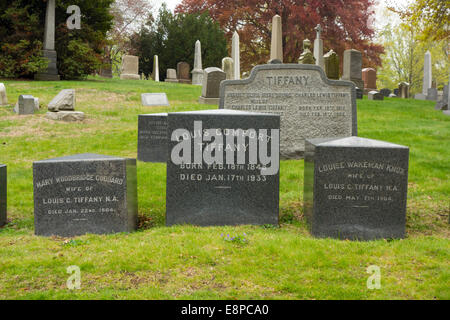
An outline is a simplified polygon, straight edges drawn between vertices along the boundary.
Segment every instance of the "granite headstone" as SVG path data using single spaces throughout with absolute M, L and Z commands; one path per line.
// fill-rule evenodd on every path
M 403 238 L 405 233 L 409 151 L 407 147 L 386 142 L 356 137 L 338 139 L 317 139 L 307 140 L 304 173 L 304 211 L 312 234 L 316 237 L 330 237 L 342 239 L 367 240 L 386 238 Z
M 380 94 L 381 94 L 385 97 L 389 97 L 389 96 L 392 92 L 391 90 L 387 88 L 384 88 L 380 90 Z
M 329 79 L 338 80 L 339 78 L 340 67 L 340 63 L 338 55 L 332 50 L 331 50 L 326 54 L 324 56 L 324 60 L 325 72 L 327 76 Z
M 384 100 L 384 97 L 380 92 L 376 91 L 370 91 L 368 94 L 368 100 Z
M 190 67 L 188 63 L 184 62 L 179 62 L 177 65 L 177 74 L 178 82 L 180 83 L 187 84 L 191 84 L 190 75 Z
M 143 93 L 145 94 L 141 94 L 141 99 L 143 107 L 144 106 L 170 106 L 166 93 Z
M 218 105 L 219 103 L 220 83 L 224 80 L 226 80 L 226 73 L 220 69 L 215 67 L 209 67 L 204 70 L 203 82 L 202 91 L 202 95 L 199 99 L 199 104 L 214 104 Z
M 177 71 L 174 69 L 167 69 L 165 82 L 171 82 L 178 83 L 177 75 Z
M 20 95 L 18 101 L 15 108 L 14 107 L 14 112 L 18 114 L 19 115 L 29 115 L 34 114 L 35 110 L 36 110 L 34 97 L 30 95 Z
M 128 55 L 124 55 L 122 58 L 122 62 L 120 79 L 129 80 L 140 80 L 139 71 L 139 57 L 135 56 Z
M 362 89 L 364 88 L 364 82 L 362 79 L 362 53 L 354 49 L 344 50 L 343 74 L 341 79 L 354 82 L 356 86 Z
M 156 114 L 141 114 L 138 118 L 138 160 L 145 162 L 167 162 L 167 150 L 168 146 L 167 133 L 167 113 L 158 113 Z

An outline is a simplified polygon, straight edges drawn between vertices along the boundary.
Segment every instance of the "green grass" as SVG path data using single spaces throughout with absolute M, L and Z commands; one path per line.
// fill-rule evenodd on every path
M 196 104 L 202 88 L 194 86 L 146 81 L 92 80 L 80 82 L 46 82 L 4 81 L 11 106 L 0 108 L 0 163 L 8 164 L 8 225 L 0 230 L 0 299 L 299 299 L 450 299 L 449 237 L 448 218 L 450 207 L 450 118 L 435 110 L 432 102 L 388 98 L 383 101 L 358 100 L 358 135 L 410 146 L 410 165 L 406 240 L 355 242 L 312 238 L 308 232 L 303 217 L 303 160 L 281 162 L 280 207 L 281 227 L 261 226 L 219 227 L 202 228 L 190 226 L 165 227 L 165 165 L 138 162 L 138 190 L 141 227 L 136 233 L 100 236 L 88 235 L 71 239 L 34 237 L 32 162 L 37 160 L 88 152 L 120 156 L 137 157 L 137 116 L 143 113 L 207 109 L 213 107 Z M 77 110 L 86 112 L 87 120 L 82 123 L 59 123 L 44 119 L 46 105 L 63 88 L 75 88 L 77 93 Z M 15 116 L 11 109 L 20 94 L 31 94 L 40 98 L 42 110 L 35 116 Z M 141 107 L 140 94 L 145 92 L 166 92 L 172 107 L 162 108 Z M 66 283 L 69 276 L 65 270 L 73 264 L 81 268 L 81 290 L 67 290 Z M 372 264 L 381 268 L 381 290 L 368 290 L 366 284 L 369 275 L 365 271 Z M 221 234 L 235 236 L 244 234 L 248 243 L 225 241 Z

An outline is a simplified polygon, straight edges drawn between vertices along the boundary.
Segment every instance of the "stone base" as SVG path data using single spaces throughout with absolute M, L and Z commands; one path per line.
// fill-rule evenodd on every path
M 165 82 L 179 83 L 178 79 L 165 79 Z
M 207 98 L 200 96 L 198 102 L 201 104 L 218 105 L 219 105 L 220 99 L 221 98 Z
M 69 122 L 82 121 L 85 119 L 85 115 L 83 112 L 71 111 L 60 111 L 58 112 L 47 112 L 46 116 L 44 116 L 48 119 L 56 121 L 62 121 Z
M 141 80 L 140 76 L 136 74 L 121 74 L 120 77 L 120 79 L 125 80 Z
M 427 96 L 421 93 L 417 93 L 419 94 L 415 94 L 414 99 L 421 100 L 426 100 L 427 98 Z
M 192 73 L 192 84 L 195 85 L 202 85 L 203 81 L 203 70 L 199 69 L 198 70 L 194 69 L 191 73 Z
M 60 80 L 60 76 L 58 75 L 57 64 L 57 54 L 55 50 L 43 50 L 43 57 L 47 59 L 48 61 L 48 65 L 46 70 L 40 73 L 35 74 L 34 79 L 38 81 L 58 81 Z
M 49 74 L 41 73 L 37 73 L 39 74 L 35 74 L 34 79 L 34 80 L 39 81 L 60 81 L 60 77 L 59 75 Z
M 360 88 L 364 88 L 364 83 L 362 79 L 357 79 L 353 78 L 349 79 L 346 79 L 342 77 L 341 80 L 349 81 L 353 82 L 356 86 L 356 87 Z
M 363 94 L 365 95 L 369 95 L 367 94 L 371 91 L 377 91 L 377 89 L 375 88 L 369 89 L 371 88 L 365 88 Z
M 189 79 L 178 79 L 178 82 L 184 84 L 192 84 L 192 81 Z

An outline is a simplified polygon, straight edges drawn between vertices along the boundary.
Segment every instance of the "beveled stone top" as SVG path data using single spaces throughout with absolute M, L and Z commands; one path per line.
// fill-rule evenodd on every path
M 236 110 L 226 109 L 214 109 L 212 110 L 208 110 L 190 111 L 171 113 L 169 113 L 169 115 L 174 114 L 188 114 L 209 115 L 232 115 L 251 116 L 279 116 L 275 114 L 266 113 L 262 113 L 250 112 Z
M 75 161 L 91 161 L 112 160 L 126 160 L 127 158 L 103 155 L 87 153 L 83 153 L 85 154 L 79 154 L 49 159 L 37 161 L 34 162 L 37 163 L 54 162 Z
M 167 113 L 152 113 L 148 114 L 141 114 L 138 116 L 166 116 L 169 114 Z
M 306 139 L 311 143 L 317 146 L 336 147 L 347 147 L 370 148 L 401 148 L 410 149 L 406 146 L 400 145 L 378 140 L 371 139 L 353 136 L 352 137 L 338 138 L 339 139 L 334 138 L 326 139 L 328 138 L 322 139 L 323 138 L 311 139 Z

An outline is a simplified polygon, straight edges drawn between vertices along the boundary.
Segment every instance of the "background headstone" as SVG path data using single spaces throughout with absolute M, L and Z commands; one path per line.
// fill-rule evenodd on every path
M 311 47 L 311 43 L 309 39 L 305 39 L 303 42 L 303 51 L 298 60 L 298 63 L 301 64 L 315 64 L 316 62 L 314 57 L 313 54 L 310 49 Z
M 76 100 L 75 91 L 74 89 L 63 89 L 52 100 L 48 105 L 48 110 L 51 111 L 56 112 L 61 110 L 64 111 L 74 111 L 75 109 Z
M 129 80 L 140 80 L 139 71 L 139 57 L 135 56 L 128 55 L 124 55 L 122 58 L 122 62 L 120 79 Z
M 372 68 L 365 68 L 363 69 L 362 70 L 362 77 L 364 84 L 364 91 L 366 94 L 370 91 L 373 91 L 377 89 L 376 81 L 377 79 L 376 70 Z
M 449 109 L 448 104 L 449 106 L 449 85 L 445 85 L 443 90 L 443 94 L 441 99 L 436 102 L 436 106 L 435 107 L 436 110 L 447 110 Z
M 368 94 L 368 100 L 384 100 L 384 97 L 380 92 L 376 91 L 370 91 Z
M 249 78 L 238 81 L 225 80 L 221 83 L 220 98 L 220 108 L 244 111 L 277 114 L 281 116 L 281 144 L 280 151 L 283 159 L 297 159 L 302 157 L 304 152 L 304 138 L 357 136 L 355 88 L 353 83 L 344 81 L 329 81 L 320 67 L 313 65 L 291 64 L 269 64 L 254 67 Z
M 304 210 L 311 233 L 316 237 L 330 237 L 342 239 L 365 240 L 399 238 L 405 237 L 407 191 L 408 183 L 408 173 L 409 147 L 358 137 L 350 137 L 339 139 L 317 139 L 307 140 L 304 173 Z
M 363 89 L 361 89 L 358 87 L 355 88 L 356 94 L 356 99 L 363 99 Z
M 185 84 L 191 84 L 190 75 L 190 67 L 188 63 L 184 62 L 179 62 L 177 65 L 177 77 L 179 82 Z
M 271 61 L 276 60 L 283 61 L 283 56 L 282 35 L 282 23 L 281 18 L 279 15 L 275 15 L 272 19 L 271 41 L 270 60 Z
M 112 66 L 111 64 L 107 64 L 107 65 L 101 68 L 99 75 L 104 78 L 113 78 Z
M 428 94 L 428 89 L 433 87 L 432 86 L 432 67 L 431 54 L 428 50 L 425 54 L 424 59 L 424 68 L 423 85 L 422 94 L 425 96 L 429 95 Z
M 18 102 L 15 107 L 13 111 L 19 115 L 29 115 L 34 114 L 35 110 L 35 104 L 34 97 L 30 95 L 20 95 L 19 98 Z
M 332 50 L 331 50 L 326 54 L 324 56 L 324 65 L 325 69 L 324 69 L 326 74 L 329 79 L 338 80 L 339 78 L 340 67 L 340 63 L 338 55 Z
M 321 38 L 321 33 L 323 30 L 320 24 L 318 24 L 315 28 L 315 30 L 317 34 L 316 38 L 314 42 L 314 56 L 316 63 L 316 65 L 320 66 L 321 68 L 325 70 L 325 68 L 323 56 L 323 41 Z
M 138 160 L 145 162 L 161 162 L 166 163 L 168 157 L 167 153 L 168 149 L 167 122 L 167 113 L 159 113 L 155 114 L 143 114 L 138 116 Z
M 173 82 L 178 83 L 177 75 L 177 71 L 174 69 L 167 69 L 165 82 Z
M 438 92 L 436 88 L 429 88 L 428 91 L 426 99 L 428 100 L 435 101 L 437 100 L 438 96 Z
M 224 80 L 226 80 L 226 74 L 220 69 L 215 67 L 205 68 L 203 78 L 202 95 L 199 99 L 199 104 L 219 104 L 220 83 Z
M 33 162 L 34 199 L 35 217 L 35 235 L 71 237 L 88 233 L 99 234 L 122 232 L 131 232 L 137 228 L 137 195 L 136 172 L 136 160 L 92 154 L 82 154 L 71 156 Z
M 277 149 L 280 120 L 278 115 L 252 113 L 227 110 L 208 110 L 202 111 L 168 113 L 168 131 L 169 147 L 167 169 L 166 225 L 189 224 L 204 226 L 219 225 L 235 225 L 248 224 L 261 225 L 268 224 L 277 225 L 279 213 L 279 162 Z M 191 159 L 180 164 L 173 161 L 178 152 L 180 143 L 188 144 L 185 148 L 192 151 Z M 195 161 L 195 156 L 199 155 L 202 138 L 206 140 L 216 139 L 203 147 L 203 156 Z M 263 131 L 264 129 L 269 138 L 256 139 Z M 270 149 L 271 161 L 265 161 L 263 154 L 268 154 Z M 207 129 L 209 133 L 203 137 L 197 133 Z M 243 132 L 252 137 L 252 143 L 248 137 L 241 136 Z M 206 161 L 213 153 L 215 158 L 208 162 Z M 267 170 L 262 172 L 263 161 Z M 224 162 L 218 163 L 221 154 Z M 243 159 L 238 164 L 236 159 Z M 243 144 L 241 138 L 246 140 Z M 250 147 L 244 148 L 244 144 Z
M 201 48 L 201 44 L 199 40 L 197 40 L 195 44 L 194 66 L 194 68 L 191 73 L 192 73 L 192 84 L 195 85 L 202 85 L 203 79 L 202 58 Z
M 226 76 L 226 80 L 233 80 L 234 78 L 234 70 L 233 59 L 230 57 L 226 57 L 222 59 L 222 70 L 225 72 Z
M 389 97 L 389 95 L 390 95 L 392 91 L 391 90 L 387 88 L 384 88 L 380 90 L 380 93 L 385 97 Z
M 4 106 L 8 105 L 7 95 L 5 85 L 2 83 L 0 83 L 0 106 Z
M 145 93 L 141 94 L 141 101 L 143 106 L 170 106 L 166 93 Z
M 159 76 L 159 59 L 157 55 L 154 56 L 153 70 L 152 75 L 152 79 L 157 82 L 159 82 L 160 81 Z
M 362 53 L 354 49 L 344 50 L 344 52 L 343 74 L 341 79 L 354 82 L 357 87 L 363 89 L 364 87 L 364 83 L 362 79 Z
M 7 221 L 7 166 L 3 164 L 0 164 L 0 227 L 4 225 Z
M 233 59 L 234 73 L 234 79 L 238 80 L 241 79 L 240 66 L 240 40 L 239 35 L 236 31 L 233 33 L 232 40 L 232 47 L 231 52 L 232 50 L 231 56 L 232 54 L 231 58 Z

